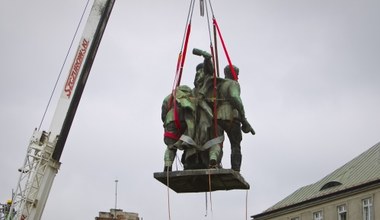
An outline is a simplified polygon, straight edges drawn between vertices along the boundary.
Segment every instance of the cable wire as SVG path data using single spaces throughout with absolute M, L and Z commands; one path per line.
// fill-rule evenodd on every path
M 207 217 L 208 213 L 208 201 L 207 192 L 205 192 L 205 217 Z
M 220 74 L 219 67 L 218 45 L 217 38 L 216 28 L 214 24 L 213 24 L 214 42 L 214 48 L 215 58 L 215 62 L 214 67 L 215 65 L 215 71 L 218 78 Z M 211 2 L 211 0 L 209 0 L 209 5 L 211 10 L 212 18 L 215 19 L 215 17 Z M 207 13 L 207 17 L 208 23 L 210 20 L 208 14 Z M 207 7 L 207 1 L 206 3 L 206 9 Z M 209 24 L 208 24 L 209 26 L 211 25 Z M 211 32 L 210 29 L 209 32 Z M 210 35 L 212 34 L 210 33 L 209 33 Z M 211 38 L 211 36 L 209 37 Z M 211 41 L 211 39 L 209 40 Z
M 196 0 L 191 0 L 188 13 L 186 21 L 186 23 L 183 37 L 180 51 L 184 50 L 183 49 L 184 43 L 186 36 L 186 32 L 187 32 L 186 30 L 189 23 L 191 23 L 193 12 L 195 1 Z
M 87 2 L 83 11 L 80 19 L 74 34 L 64 60 L 57 78 L 50 96 L 46 107 L 41 120 L 40 124 L 38 128 L 38 132 L 41 128 L 42 124 L 44 120 L 49 107 L 53 96 L 55 92 L 57 85 L 60 79 L 65 65 L 70 52 L 75 39 L 76 39 L 77 34 L 80 26 L 83 20 L 84 15 L 89 4 L 89 0 L 87 0 Z
M 248 190 L 246 190 L 246 194 L 245 209 L 245 219 L 248 220 Z
M 214 12 L 211 2 L 211 0 L 209 0 L 209 3 L 211 11 L 213 17 L 216 17 L 214 16 Z
M 211 171 L 209 168 L 208 172 L 209 176 L 208 174 L 209 182 L 209 189 L 210 205 L 210 209 L 212 220 L 213 218 L 213 212 L 212 197 L 212 193 L 211 195 L 212 191 L 211 176 Z
M 206 15 L 208 27 L 208 31 L 209 37 L 210 45 L 212 45 L 212 39 L 211 34 L 210 21 L 209 14 L 208 10 L 209 11 L 207 6 L 207 2 L 205 6 L 206 8 Z
M 171 220 L 171 216 L 170 201 L 170 196 L 169 181 L 169 172 L 170 172 L 168 168 L 166 172 L 167 174 L 167 198 L 168 212 L 168 216 L 169 220 Z

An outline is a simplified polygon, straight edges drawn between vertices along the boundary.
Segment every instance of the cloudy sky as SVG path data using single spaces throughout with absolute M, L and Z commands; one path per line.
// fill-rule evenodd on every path
M 233 63 L 240 67 L 240 81 L 247 117 L 256 131 L 256 136 L 244 134 L 242 144 L 243 156 L 242 175 L 252 188 L 248 191 L 248 216 L 258 214 L 304 185 L 315 182 L 380 141 L 380 23 L 380 2 L 376 0 L 234 0 L 213 1 L 213 8 Z M 170 92 L 174 78 L 176 62 L 180 48 L 190 0 L 140 1 L 117 0 L 115 4 L 61 158 L 62 166 L 56 178 L 42 219 L 93 219 L 101 211 L 107 211 L 115 205 L 115 179 L 119 179 L 118 190 L 118 208 L 137 213 L 145 219 L 168 219 L 168 194 L 165 186 L 153 178 L 153 173 L 162 171 L 164 147 L 160 110 L 163 98 Z M 1 102 L 0 131 L 0 203 L 9 199 L 18 179 L 17 169 L 22 165 L 31 133 L 39 124 L 87 0 L 46 1 L 12 1 L 0 0 L 0 98 Z M 212 193 L 212 211 L 209 202 L 206 214 L 205 194 L 179 194 L 169 191 L 171 219 L 191 220 L 196 219 L 245 219 L 246 191 L 225 191 Z M 199 16 L 198 0 L 193 17 L 189 50 L 196 47 L 207 50 L 209 46 L 206 18 Z M 191 86 L 196 65 L 202 59 L 189 53 L 185 65 L 182 82 Z M 41 128 L 48 130 L 56 104 L 54 98 Z M 229 168 L 229 145 L 225 144 L 223 166 Z M 73 58 L 72 51 L 62 74 L 65 79 Z M 58 84 L 56 98 L 62 90 L 62 83 Z M 223 53 L 220 54 L 222 66 L 226 64 Z

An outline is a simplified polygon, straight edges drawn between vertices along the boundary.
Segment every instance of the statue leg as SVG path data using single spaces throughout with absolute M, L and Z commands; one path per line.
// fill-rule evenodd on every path
M 215 144 L 217 145 L 213 145 L 209 150 L 209 167 L 212 168 L 217 168 L 218 166 L 218 161 L 222 160 L 220 158 L 222 153 L 221 146 L 220 144 Z
M 242 159 L 241 148 L 242 134 L 240 124 L 241 123 L 236 120 L 234 120 L 230 125 L 229 129 L 226 132 L 229 138 L 231 146 L 231 169 L 235 170 L 236 171 L 240 171 L 241 163 Z
M 237 154 L 231 154 L 231 169 L 232 169 L 239 172 L 240 170 L 242 158 L 242 155 L 240 154 L 241 155 Z
M 172 165 L 174 161 L 176 154 L 177 150 L 178 149 L 174 147 L 174 145 L 176 142 L 176 140 L 165 136 L 164 138 L 164 142 L 166 145 L 167 146 L 164 154 L 164 171 L 171 171 L 172 169 Z
M 164 171 L 169 171 L 167 170 L 171 171 L 172 170 L 172 166 L 176 153 L 176 149 L 170 149 L 168 146 L 165 151 L 164 158 Z

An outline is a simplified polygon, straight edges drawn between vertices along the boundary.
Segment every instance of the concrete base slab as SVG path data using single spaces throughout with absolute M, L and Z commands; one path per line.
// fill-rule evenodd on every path
M 246 190 L 250 188 L 249 184 L 245 181 L 241 174 L 231 169 L 199 169 L 195 170 L 174 171 L 170 172 L 155 172 L 153 177 L 165 185 L 168 185 L 167 181 L 169 178 L 169 187 L 173 190 L 178 193 L 188 193 L 205 192 L 221 190 L 225 190 L 244 189 Z M 211 180 L 211 184 L 209 184 L 209 180 Z

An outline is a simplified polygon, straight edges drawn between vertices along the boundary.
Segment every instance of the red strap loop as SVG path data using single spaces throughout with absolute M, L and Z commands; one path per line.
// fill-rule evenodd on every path
M 172 132 L 167 131 L 165 132 L 164 133 L 164 137 L 166 137 L 176 140 L 177 140 L 181 137 L 177 134 Z
M 213 20 L 213 24 L 214 24 L 216 28 L 220 39 L 225 53 L 226 57 L 228 61 L 231 72 L 234 79 L 235 80 L 237 81 L 238 79 L 237 75 L 234 68 L 233 68 L 231 60 L 228 53 L 222 36 L 218 25 L 216 20 L 214 16 Z

